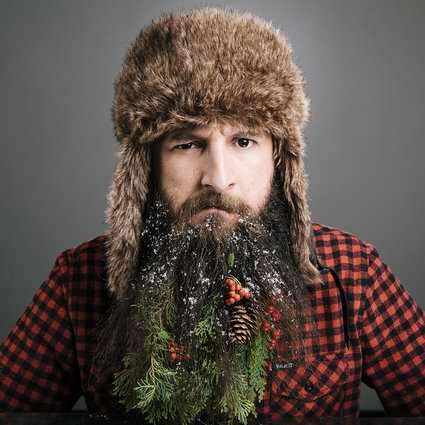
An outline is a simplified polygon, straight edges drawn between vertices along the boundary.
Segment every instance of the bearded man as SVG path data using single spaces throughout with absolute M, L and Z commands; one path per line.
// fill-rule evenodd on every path
M 303 129 L 309 118 L 309 103 L 305 94 L 302 74 L 292 60 L 290 46 L 278 30 L 251 15 L 216 9 L 206 9 L 162 17 L 143 30 L 129 50 L 116 85 L 114 109 L 115 131 L 123 149 L 110 192 L 109 233 L 59 255 L 53 270 L 1 348 L 0 409 L 30 411 L 69 410 L 81 394 L 91 412 L 131 411 L 152 423 L 172 421 L 177 423 L 239 421 L 245 423 L 253 416 L 276 419 L 286 416 L 358 416 L 361 380 L 376 389 L 388 413 L 395 415 L 425 415 L 425 317 L 372 247 L 345 233 L 311 222 L 302 157 L 305 145 Z

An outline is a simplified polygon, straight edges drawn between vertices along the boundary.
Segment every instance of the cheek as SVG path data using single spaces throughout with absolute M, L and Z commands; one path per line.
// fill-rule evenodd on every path
M 268 157 L 266 157 L 256 161 L 248 167 L 244 173 L 245 178 L 240 179 L 243 185 L 245 198 L 246 202 L 252 207 L 257 210 L 261 209 L 264 205 L 270 193 L 274 172 L 274 161 Z
M 181 205 L 195 192 L 196 171 L 192 169 L 178 164 L 173 164 L 172 162 L 167 164 L 167 166 L 162 166 L 159 175 L 159 180 L 160 186 L 164 194 L 170 201 L 173 211 L 176 212 Z

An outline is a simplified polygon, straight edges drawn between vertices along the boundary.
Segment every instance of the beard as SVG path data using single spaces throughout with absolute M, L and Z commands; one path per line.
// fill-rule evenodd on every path
M 280 314 L 272 325 L 279 331 L 275 361 L 286 361 L 304 355 L 305 328 L 312 329 L 307 291 L 294 262 L 291 238 L 291 216 L 289 206 L 281 191 L 279 182 L 274 182 L 264 207 L 260 213 L 255 213 L 241 201 L 215 192 L 206 192 L 185 202 L 176 214 L 171 211 L 169 201 L 157 190 L 151 197 L 145 209 L 145 225 L 140 238 L 140 254 L 137 270 L 128 286 L 124 297 L 115 303 L 102 329 L 94 359 L 99 376 L 119 368 L 124 357 L 130 353 L 139 353 L 140 375 L 134 377 L 135 384 L 152 364 L 153 328 L 160 323 L 169 338 L 172 349 L 186 359 L 177 365 L 182 375 L 191 376 L 204 367 L 199 349 L 200 336 L 197 330 L 210 305 L 211 297 L 219 293 L 218 307 L 215 319 L 218 330 L 210 347 L 221 374 L 221 386 L 226 387 L 229 373 L 235 361 L 234 318 L 234 306 L 226 304 L 226 287 L 225 280 L 229 273 L 229 254 L 235 255 L 231 272 L 242 284 L 249 297 L 239 302 L 254 324 L 254 334 L 264 321 L 271 318 L 266 312 L 270 305 Z M 205 216 L 200 224 L 192 224 L 193 215 L 213 206 L 237 217 L 236 223 L 231 224 L 215 213 Z

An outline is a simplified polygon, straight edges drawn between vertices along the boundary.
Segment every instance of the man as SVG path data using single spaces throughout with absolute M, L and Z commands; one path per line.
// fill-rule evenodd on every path
M 142 32 L 129 51 L 116 86 L 114 113 L 116 135 L 122 146 L 121 161 L 116 170 L 110 194 L 110 233 L 60 254 L 50 275 L 4 344 L 1 353 L 0 405 L 2 410 L 68 410 L 82 393 L 90 411 L 107 412 L 120 411 L 118 401 L 150 421 L 192 422 L 199 418 L 222 423 L 224 417 L 246 422 L 254 409 L 260 418 L 306 415 L 358 416 L 360 384 L 362 380 L 377 390 L 387 412 L 394 415 L 421 415 L 425 414 L 424 365 L 425 322 L 423 313 L 381 261 L 374 248 L 345 233 L 311 223 L 302 158 L 304 146 L 303 130 L 309 115 L 302 74 L 292 60 L 290 46 L 278 31 L 251 15 L 208 9 L 163 17 Z

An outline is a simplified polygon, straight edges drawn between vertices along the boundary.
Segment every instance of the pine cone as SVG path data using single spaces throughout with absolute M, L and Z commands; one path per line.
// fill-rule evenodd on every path
M 243 344 L 247 342 L 251 339 L 252 334 L 256 335 L 258 324 L 258 319 L 259 315 L 254 309 L 246 305 L 237 304 L 232 307 L 230 318 L 230 323 L 231 327 L 230 342 L 234 342 L 238 344 Z

